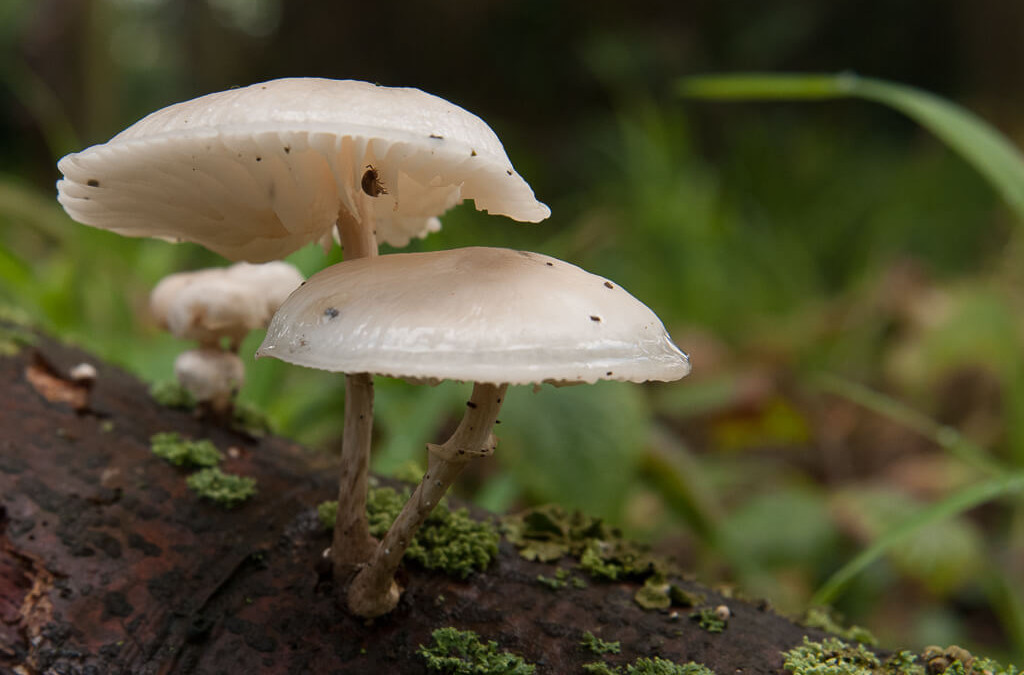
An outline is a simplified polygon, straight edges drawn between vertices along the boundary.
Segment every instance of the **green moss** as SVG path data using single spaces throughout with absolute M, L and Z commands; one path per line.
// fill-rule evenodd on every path
M 892 655 L 883 662 L 862 644 L 850 645 L 837 638 L 829 638 L 815 643 L 805 636 L 802 645 L 783 653 L 785 669 L 796 675 L 924 675 L 928 673 L 939 673 L 943 675 L 1020 675 L 1020 671 L 1013 665 L 1005 667 L 990 658 L 976 658 L 960 647 L 927 647 L 922 654 L 923 664 L 918 663 L 918 657 L 908 651 L 901 651 Z
M 332 531 L 337 517 L 338 501 L 326 501 L 321 503 L 317 506 L 317 510 L 319 521 L 324 530 Z
M 566 556 L 577 557 L 580 562 L 580 569 L 599 579 L 617 580 L 627 577 L 641 577 L 658 568 L 659 564 L 642 545 L 624 540 L 618 530 L 607 525 L 600 519 L 590 517 L 578 512 L 568 513 L 558 506 L 548 505 L 503 518 L 502 525 L 507 538 L 516 545 L 521 556 L 529 560 L 552 562 Z
M 553 590 L 559 590 L 565 587 L 567 583 L 564 579 L 558 578 L 557 572 L 555 578 L 542 575 L 537 575 L 536 580 L 541 584 Z M 558 570 L 559 574 L 565 570 Z
M 957 646 L 950 646 L 945 648 L 930 646 L 924 649 L 922 656 L 928 673 L 941 673 L 941 675 L 1018 675 L 1019 671 L 1013 664 L 1005 667 L 995 660 L 985 657 L 976 657 L 966 650 Z
M 973 667 L 973 672 L 978 675 L 1021 675 L 1021 671 L 1016 666 L 1011 664 L 1004 667 L 1003 665 L 991 658 L 983 657 L 975 660 Z
M 484 569 L 497 554 L 499 537 L 497 530 L 492 523 L 473 520 L 466 509 L 451 510 L 443 503 L 438 505 L 417 532 L 405 555 L 428 569 L 442 570 L 447 574 L 465 579 L 470 573 Z M 408 499 L 408 494 L 401 494 L 390 488 L 369 489 L 367 501 L 367 511 L 371 534 L 379 538 L 383 537 Z M 333 529 L 337 508 L 336 502 L 326 502 L 318 506 L 318 514 L 325 529 Z
M 651 658 L 641 658 L 626 666 L 625 675 L 714 675 L 713 671 L 702 665 L 692 662 L 684 664 L 679 664 L 657 657 Z
M 878 675 L 884 672 L 881 661 L 861 643 L 853 647 L 837 638 L 827 638 L 820 642 L 812 642 L 805 636 L 802 645 L 783 653 L 785 669 L 790 671 L 795 675 Z
M 849 640 L 868 645 L 877 645 L 877 639 L 865 628 L 858 626 L 852 626 L 845 628 L 827 609 L 819 608 L 810 608 L 807 612 L 802 622 L 804 626 L 824 630 L 833 634 L 845 640 Z
M 253 436 L 259 437 L 271 432 L 271 426 L 268 417 L 264 411 L 251 403 L 236 401 L 232 413 L 232 427 L 245 432 Z
M 646 579 L 643 586 L 635 593 L 634 598 L 635 602 L 645 609 L 666 609 L 671 606 L 672 602 L 670 594 L 671 586 L 667 581 L 664 574 L 656 573 Z
M 887 659 L 883 665 L 886 673 L 889 675 L 923 675 L 925 669 L 916 663 L 917 659 L 916 655 L 908 651 L 901 651 L 894 654 Z
M 581 578 L 571 574 L 569 570 L 564 568 L 560 568 L 556 570 L 554 578 L 541 575 L 537 575 L 537 581 L 553 590 L 558 590 L 571 585 L 575 588 L 581 589 L 587 586 L 586 582 Z
M 427 667 L 430 671 L 450 675 L 532 675 L 535 671 L 535 666 L 524 661 L 520 656 L 499 650 L 495 641 L 482 642 L 477 634 L 472 631 L 462 631 L 452 627 L 436 629 L 432 634 L 433 643 L 429 646 L 420 646 L 417 653 L 425 659 Z
M 610 653 L 617 654 L 621 652 L 621 643 L 618 641 L 605 641 L 593 635 L 590 631 L 586 631 L 583 635 L 580 644 L 586 649 L 597 655 L 601 655 Z
M 588 663 L 583 665 L 584 672 L 594 675 L 715 675 L 713 671 L 702 665 L 692 662 L 680 664 L 658 657 L 649 658 L 643 657 L 627 665 L 623 668 L 609 665 L 603 662 Z
M 198 471 L 187 479 L 187 486 L 202 497 L 213 500 L 229 508 L 236 506 L 256 494 L 256 482 L 254 478 L 223 473 L 217 466 Z
M 720 617 L 714 608 L 703 608 L 690 614 L 690 618 L 697 621 L 700 627 L 710 633 L 720 633 L 724 631 L 727 625 L 727 620 Z
M 175 432 L 156 433 L 150 438 L 151 450 L 154 454 L 176 466 L 187 466 L 210 467 L 215 466 L 223 459 L 223 455 L 219 452 L 212 442 L 206 439 L 195 441 L 185 439 Z
M 197 403 L 194 397 L 187 391 L 176 381 L 163 381 L 152 384 L 149 391 L 150 396 L 159 404 L 166 407 L 189 409 L 194 409 Z

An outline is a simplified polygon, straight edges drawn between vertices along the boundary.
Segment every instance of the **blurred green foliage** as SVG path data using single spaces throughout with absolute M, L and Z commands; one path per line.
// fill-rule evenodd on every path
M 683 102 L 671 90 L 681 74 L 746 68 L 857 67 L 975 101 L 1010 130 L 1022 128 L 1010 75 L 983 59 L 982 46 L 1010 63 L 1016 45 L 984 31 L 960 36 L 971 58 L 946 47 L 964 19 L 951 9 L 922 13 L 910 3 L 779 3 L 742 9 L 728 5 L 598 8 L 581 1 L 465 5 L 456 11 L 435 1 L 374 9 L 343 21 L 322 18 L 330 3 L 138 0 L 60 0 L 51 13 L 19 0 L 0 5 L 0 95 L 0 306 L 16 307 L 43 327 L 153 382 L 171 379 L 173 359 L 189 345 L 158 331 L 146 314 L 148 292 L 163 275 L 226 262 L 196 246 L 127 239 L 72 223 L 53 199 L 57 157 L 105 139 L 152 109 L 205 92 L 283 75 L 323 75 L 419 86 L 477 112 L 498 131 L 512 160 L 555 214 L 538 226 L 515 223 L 460 206 L 445 216 L 443 229 L 408 250 L 494 245 L 542 251 L 613 279 L 654 309 L 693 359 L 694 373 L 680 384 L 511 389 L 503 414 L 496 459 L 469 470 L 457 490 L 498 511 L 552 501 L 583 509 L 654 542 L 709 579 L 727 579 L 799 613 L 821 585 L 866 550 L 874 556 L 853 574 L 837 602 L 851 620 L 874 628 L 886 646 L 949 640 L 1024 655 L 1024 621 L 1020 584 L 1024 521 L 1018 498 L 935 519 L 949 499 L 1024 469 L 1024 377 L 1019 224 L 1003 200 L 1021 189 L 1011 150 L 991 166 L 962 125 L 964 112 L 937 98 L 924 98 L 942 115 L 919 118 L 934 129 L 951 115 L 964 142 L 945 137 L 968 161 L 895 114 L 854 102 L 726 104 Z M 276 431 L 318 448 L 336 449 L 342 425 L 343 377 L 265 359 L 249 363 L 241 399 L 266 410 Z M 442 439 L 462 411 L 469 385 L 417 386 L 377 379 L 374 470 L 392 474 L 423 460 L 423 443 Z M 341 259 L 310 246 L 289 258 L 307 275 Z M 988 95 L 965 86 L 954 75 L 984 63 Z M 821 385 L 824 371 L 855 387 Z M 872 29 L 870 54 L 853 27 Z M 241 353 L 250 357 L 263 336 L 247 338 Z M 999 24 L 990 6 L 978 25 Z M 902 523 L 909 535 L 886 539 Z M 1008 493 L 993 490 L 977 505 Z

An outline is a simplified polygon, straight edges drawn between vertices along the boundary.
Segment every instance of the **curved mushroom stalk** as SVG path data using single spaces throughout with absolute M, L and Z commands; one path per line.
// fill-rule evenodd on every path
M 345 413 L 339 479 L 338 507 L 330 552 L 335 583 L 344 584 L 373 554 L 377 541 L 370 533 L 366 510 L 366 505 L 373 418 L 373 402 L 374 396 L 372 375 L 364 373 L 346 375 Z
M 423 479 L 374 552 L 370 562 L 358 573 L 349 589 L 348 600 L 350 610 L 357 615 L 370 618 L 389 613 L 397 604 L 402 591 L 393 579 L 398 566 L 414 535 L 444 495 L 457 477 L 473 459 L 492 455 L 497 442 L 491 432 L 496 420 L 508 385 L 475 383 L 464 417 L 451 437 L 442 445 L 428 444 L 428 467 Z

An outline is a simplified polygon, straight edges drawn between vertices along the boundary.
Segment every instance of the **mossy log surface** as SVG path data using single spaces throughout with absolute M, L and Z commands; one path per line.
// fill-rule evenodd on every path
M 603 657 L 614 665 L 656 655 L 679 663 L 700 662 L 720 675 L 781 672 L 782 652 L 800 643 L 804 634 L 818 640 L 825 634 L 796 625 L 765 607 L 725 597 L 706 587 L 680 579 L 681 588 L 706 595 L 708 605 L 728 605 L 732 617 L 723 633 L 710 633 L 688 618 L 688 612 L 644 611 L 632 600 L 639 583 L 590 581 L 586 587 L 554 590 L 537 581 L 538 575 L 554 577 L 554 566 L 523 560 L 505 540 L 488 570 L 461 581 L 408 564 L 399 573 L 405 592 L 395 612 L 369 623 L 353 618 L 335 603 L 329 568 L 320 561 L 331 536 L 319 527 L 315 505 L 335 496 L 335 464 L 280 437 L 256 438 L 201 422 L 189 413 L 159 406 L 137 379 L 80 351 L 42 337 L 16 355 L 0 357 L 0 673 L 427 673 L 417 648 L 430 642 L 433 629 L 449 626 L 470 630 L 537 665 L 537 673 L 582 673 L 582 664 L 600 659 L 579 645 L 585 631 L 621 645 L 621 654 Z M 185 487 L 185 472 L 151 454 L 149 437 L 167 431 L 210 440 L 229 455 L 223 469 L 258 479 L 258 496 L 231 510 L 200 499 Z M 60 375 L 82 361 L 95 365 L 99 375 L 90 391 Z

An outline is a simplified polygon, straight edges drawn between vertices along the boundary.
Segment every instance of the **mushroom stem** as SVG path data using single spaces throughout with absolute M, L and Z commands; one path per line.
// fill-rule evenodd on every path
M 393 577 L 404 554 L 416 532 L 458 476 L 472 459 L 492 455 L 497 441 L 491 433 L 507 388 L 506 384 L 499 385 L 475 383 L 464 417 L 451 437 L 442 445 L 428 444 L 428 468 L 423 479 L 374 552 L 370 561 L 357 575 L 349 589 L 348 600 L 350 610 L 360 616 L 370 618 L 387 613 L 397 605 L 401 591 Z
M 359 213 L 358 217 L 343 205 L 339 207 L 337 222 L 337 227 L 345 260 L 351 260 L 359 258 L 372 257 L 378 255 L 378 247 L 376 237 L 376 231 L 373 225 L 369 204 L 363 203 L 367 200 L 357 195 Z M 363 218 L 371 218 L 364 221 Z
M 366 512 L 366 502 L 373 414 L 373 381 L 371 375 L 364 373 L 347 375 L 346 380 L 345 415 L 342 443 L 342 459 L 339 478 L 338 507 L 331 549 L 332 566 L 337 584 L 342 585 L 364 563 L 371 558 L 377 543 L 370 533 Z
M 366 511 L 367 485 L 370 459 L 373 419 L 373 376 L 365 372 L 346 375 L 345 411 L 339 482 L 338 508 L 330 555 L 336 584 L 341 589 L 360 566 L 369 560 L 378 542 L 370 535 Z M 339 206 L 337 228 L 346 260 L 378 256 L 378 250 L 374 229 L 369 222 L 362 222 L 344 206 Z M 357 195 L 361 217 L 369 214 L 369 206 Z

